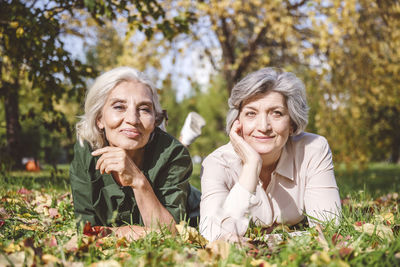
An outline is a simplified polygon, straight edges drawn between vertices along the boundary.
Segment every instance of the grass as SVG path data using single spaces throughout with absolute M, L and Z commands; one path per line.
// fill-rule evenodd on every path
M 68 166 L 61 166 L 57 173 L 48 168 L 38 173 L 14 172 L 0 177 L 0 266 L 46 265 L 61 266 L 103 264 L 107 266 L 175 266 L 267 266 L 271 265 L 284 266 L 400 266 L 400 240 L 399 236 L 400 220 L 398 209 L 399 200 L 400 165 L 378 164 L 373 163 L 364 170 L 357 169 L 349 170 L 342 166 L 337 167 L 336 175 L 343 204 L 343 218 L 340 225 L 325 225 L 322 231 L 301 225 L 297 229 L 305 232 L 302 236 L 291 238 L 286 234 L 292 230 L 285 227 L 278 227 L 273 233 L 281 233 L 284 239 L 271 242 L 257 241 L 262 235 L 262 229 L 255 227 L 250 228 L 246 236 L 252 239 L 248 244 L 233 245 L 223 242 L 215 243 L 205 246 L 195 231 L 190 234 L 186 231 L 174 237 L 166 230 L 156 233 L 152 233 L 134 243 L 111 236 L 103 237 L 96 235 L 90 236 L 79 234 L 79 246 L 75 251 L 67 247 L 68 242 L 76 233 L 68 176 Z M 191 180 L 192 184 L 200 189 L 200 166 L 196 165 Z

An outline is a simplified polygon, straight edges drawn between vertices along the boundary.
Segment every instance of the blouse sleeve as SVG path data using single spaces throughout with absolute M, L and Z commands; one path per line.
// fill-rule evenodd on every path
M 220 238 L 229 238 L 230 234 L 241 236 L 245 234 L 250 220 L 248 214 L 251 207 L 257 204 L 256 196 L 249 192 L 237 182 L 232 186 L 228 184 L 229 176 L 234 174 L 229 173 L 222 160 L 214 156 L 210 156 L 203 162 L 201 178 L 202 194 L 200 208 L 200 231 L 203 236 L 210 241 Z
M 318 141 L 317 147 L 310 159 L 307 175 L 304 200 L 305 208 L 310 223 L 312 226 L 315 222 L 313 218 L 323 221 L 328 221 L 334 219 L 336 223 L 338 223 L 341 210 L 341 205 L 338 188 L 335 179 L 332 158 L 332 154 L 327 141 L 325 138 L 321 137 Z
M 192 165 L 191 158 L 188 151 L 184 146 L 180 145 L 179 146 L 175 146 L 171 153 L 165 166 L 163 167 L 158 176 L 162 177 L 154 187 L 155 192 L 160 202 L 171 214 L 177 223 L 182 220 L 185 219 L 187 210 L 187 201 L 189 190 L 189 179 L 192 172 Z

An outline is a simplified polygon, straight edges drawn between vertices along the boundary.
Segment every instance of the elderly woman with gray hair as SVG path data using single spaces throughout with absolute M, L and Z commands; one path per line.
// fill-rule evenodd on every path
M 250 221 L 261 226 L 270 227 L 276 224 L 285 224 L 292 225 L 300 223 L 306 215 L 311 224 L 319 221 L 338 220 L 341 207 L 338 189 L 335 179 L 331 152 L 326 139 L 318 135 L 304 132 L 308 119 L 308 109 L 304 84 L 292 73 L 273 68 L 264 68 L 248 75 L 233 87 L 229 102 L 229 110 L 227 118 L 227 132 L 230 138 L 230 142 L 211 153 L 203 162 L 201 179 L 202 193 L 200 208 L 200 232 L 209 240 L 223 239 L 236 240 L 244 235 L 247 230 Z
M 144 74 L 130 67 L 119 67 L 106 72 L 98 77 L 86 96 L 85 105 L 85 113 L 76 127 L 78 140 L 74 150 L 74 157 L 70 169 L 70 178 L 76 218 L 79 224 L 89 223 L 93 226 L 104 226 L 114 231 L 117 236 L 135 239 L 146 233 L 146 229 L 168 226 L 173 232 L 175 223 L 190 216 L 194 221 L 199 203 L 199 192 L 188 183 L 192 170 L 191 158 L 186 147 L 160 128 L 164 115 L 159 102 L 156 89 Z

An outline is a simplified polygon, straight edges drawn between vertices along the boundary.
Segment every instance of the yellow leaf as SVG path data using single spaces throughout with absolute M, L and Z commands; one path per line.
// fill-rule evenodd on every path
M 194 228 L 186 225 L 186 222 L 182 221 L 180 223 L 176 225 L 176 228 L 178 232 L 181 236 L 183 240 L 187 242 L 188 241 L 197 243 L 202 246 L 205 246 L 208 242 L 204 237 L 200 235 L 198 231 Z
M 21 247 L 17 244 L 16 246 L 13 242 L 9 244 L 8 247 L 4 248 L 4 251 L 7 253 L 13 253 L 17 251 L 20 251 L 21 249 Z
M 53 255 L 49 254 L 44 254 L 42 257 L 43 262 L 46 264 L 56 263 L 60 264 L 61 263 L 59 259 Z
M 21 230 L 19 229 L 28 230 L 34 231 L 37 230 L 38 227 L 34 226 L 31 226 L 22 224 L 20 225 L 19 225 L 15 227 L 15 230 Z
M 393 233 L 390 227 L 381 224 L 375 225 L 370 223 L 366 223 L 360 226 L 354 225 L 355 230 L 359 232 L 365 233 L 371 236 L 372 235 L 375 233 L 375 234 L 381 238 L 385 239 L 386 238 L 390 240 L 391 242 L 394 238 Z
M 273 265 L 271 265 L 267 262 L 262 259 L 253 259 L 250 264 L 253 266 L 261 266 L 266 267 L 270 267 Z
M 210 243 L 207 246 L 207 248 L 211 249 L 211 250 L 214 254 L 219 255 L 222 259 L 226 259 L 229 255 L 230 249 L 230 244 L 227 242 L 223 240 L 217 240 Z
M 21 27 L 19 27 L 16 31 L 16 36 L 17 38 L 21 37 L 24 33 L 24 29 Z
M 393 213 L 389 212 L 385 213 L 384 212 L 381 216 L 387 221 L 391 224 L 394 224 L 394 217 Z
M 330 263 L 331 261 L 330 257 L 326 251 L 321 251 L 323 252 L 318 251 L 313 254 L 312 255 L 310 258 L 311 261 L 319 265 L 324 265 Z
M 92 264 L 91 267 L 119 267 L 121 266 L 117 261 L 113 260 L 105 260 L 107 261 L 102 261 L 95 263 Z

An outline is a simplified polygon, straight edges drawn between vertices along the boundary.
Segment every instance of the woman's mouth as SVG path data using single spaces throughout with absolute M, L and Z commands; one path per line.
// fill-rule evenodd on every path
M 254 136 L 254 138 L 258 141 L 264 142 L 267 141 L 271 140 L 275 137 L 273 136 Z
M 122 129 L 120 132 L 129 138 L 135 138 L 139 136 L 141 132 L 136 129 Z

